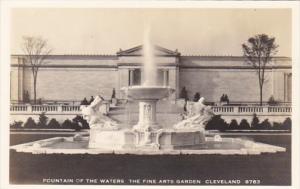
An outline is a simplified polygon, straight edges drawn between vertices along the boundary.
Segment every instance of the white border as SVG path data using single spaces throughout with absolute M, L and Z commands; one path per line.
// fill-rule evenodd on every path
M 300 2 L 270 1 L 260 1 L 256 2 L 252 1 L 204 1 L 200 2 L 192 1 L 135 1 L 102 1 L 92 0 L 88 1 L 64 0 L 59 1 L 55 0 L 25 1 L 27 0 L 3 0 L 1 3 L 1 51 L 0 55 L 1 71 L 1 90 L 0 94 L 1 100 L 1 112 L 0 116 L 1 124 L 1 153 L 0 157 L 1 163 L 1 175 L 0 179 L 1 185 L 0 189 L 13 188 L 31 188 L 29 189 L 40 188 L 108 188 L 108 186 L 83 186 L 51 185 L 47 186 L 43 185 L 31 185 L 17 186 L 9 185 L 8 180 L 9 176 L 8 172 L 9 168 L 9 154 L 7 153 L 9 149 L 9 130 L 7 126 L 9 122 L 8 117 L 9 119 L 9 82 L 10 42 L 10 26 L 9 17 L 11 8 L 27 8 L 31 7 L 40 8 L 291 8 L 293 11 L 293 36 L 292 40 L 293 76 L 293 118 L 292 153 L 293 151 L 292 162 L 292 187 L 274 186 L 235 186 L 235 188 L 300 188 L 299 181 L 299 150 L 300 146 L 299 139 L 299 118 L 295 115 L 299 115 L 300 101 L 299 102 L 300 87 L 299 68 L 300 61 L 299 52 L 299 19 L 299 12 Z M 232 186 L 189 186 L 192 188 L 232 188 Z M 109 188 L 118 188 L 122 187 L 129 188 L 141 188 L 141 186 L 109 186 Z M 165 188 L 178 188 L 184 186 L 162 186 Z M 153 188 L 158 186 L 143 186 L 143 188 Z

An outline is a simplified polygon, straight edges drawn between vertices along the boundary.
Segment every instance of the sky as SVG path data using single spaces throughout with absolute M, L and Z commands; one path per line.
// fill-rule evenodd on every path
M 276 38 L 276 42 L 279 46 L 277 56 L 291 56 L 291 33 L 292 29 L 291 10 L 287 9 L 204 9 L 198 8 L 180 9 L 176 8 L 162 9 L 149 8 L 131 9 L 126 8 L 120 9 L 114 8 L 59 8 L 14 8 L 11 13 L 11 54 L 19 54 L 23 53 L 21 46 L 23 36 L 39 36 L 47 40 L 49 46 L 53 49 L 52 54 L 110 54 L 114 55 L 119 49 L 128 49 L 142 44 L 144 28 L 149 25 L 151 29 L 151 40 L 156 44 L 171 50 L 177 49 L 183 55 L 229 55 L 238 56 L 242 55 L 242 50 L 241 45 L 246 42 L 249 37 L 263 33 Z

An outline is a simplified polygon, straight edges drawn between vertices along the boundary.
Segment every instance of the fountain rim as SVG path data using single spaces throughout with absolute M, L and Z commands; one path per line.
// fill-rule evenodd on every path
M 164 98 L 169 96 L 170 94 L 175 92 L 175 89 L 172 88 L 168 86 L 156 86 L 158 85 L 153 86 L 149 85 L 150 86 L 146 86 L 140 85 L 142 86 L 130 86 L 121 88 L 121 92 L 122 91 L 125 93 L 126 97 L 131 99 L 138 100 L 156 100 Z M 144 93 L 143 97 L 138 94 L 142 94 L 144 92 L 149 92 L 152 94 L 145 95 Z M 158 92 L 159 91 L 161 92 Z
M 175 90 L 175 89 L 169 86 L 165 86 L 153 85 L 132 85 L 134 86 L 122 87 L 121 90 L 134 89 L 144 89 L 142 88 L 148 89 L 152 89 L 150 88 L 157 89 L 168 89 Z

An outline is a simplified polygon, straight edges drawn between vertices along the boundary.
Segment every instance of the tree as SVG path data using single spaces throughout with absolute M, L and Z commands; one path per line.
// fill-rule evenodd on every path
M 43 128 L 41 127 L 46 127 L 47 126 L 48 118 L 45 114 L 45 112 L 42 112 L 39 116 L 39 121 L 37 125 L 38 127 Z
M 247 42 L 247 43 L 242 44 L 244 55 L 245 58 L 247 63 L 251 65 L 256 71 L 258 76 L 260 95 L 260 105 L 262 105 L 263 87 L 264 84 L 266 80 L 265 77 L 265 71 L 266 65 L 270 63 L 272 59 L 272 58 L 277 52 L 278 45 L 275 44 L 275 38 L 273 37 L 269 37 L 268 35 L 264 34 L 259 34 L 252 37 L 250 37 Z
M 36 95 L 37 91 L 36 89 L 37 81 L 37 77 L 39 69 L 42 65 L 46 63 L 45 59 L 47 58 L 51 51 L 51 50 L 48 46 L 47 41 L 39 37 L 23 37 L 23 50 L 25 54 L 25 61 L 30 64 L 31 70 L 33 77 L 33 86 L 34 92 L 33 96 L 34 100 L 34 103 L 36 103 Z

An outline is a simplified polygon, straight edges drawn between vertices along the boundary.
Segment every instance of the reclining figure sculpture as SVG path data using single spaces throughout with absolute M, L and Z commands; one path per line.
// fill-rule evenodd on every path
M 198 102 L 194 103 L 192 109 L 193 107 L 193 111 L 187 115 L 187 116 L 185 119 L 178 123 L 173 126 L 174 129 L 197 129 L 204 130 L 207 123 L 214 115 L 211 106 L 208 106 L 204 105 L 205 98 L 201 97 Z
M 84 119 L 88 122 L 91 129 L 95 129 L 112 130 L 119 130 L 118 123 L 111 118 L 107 116 L 102 112 L 101 113 L 100 108 L 103 104 L 104 99 L 100 96 L 96 96 L 94 100 L 91 104 L 86 107 L 83 107 L 82 110 L 82 114 Z

